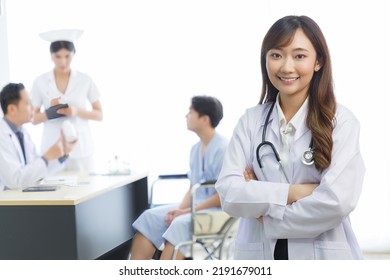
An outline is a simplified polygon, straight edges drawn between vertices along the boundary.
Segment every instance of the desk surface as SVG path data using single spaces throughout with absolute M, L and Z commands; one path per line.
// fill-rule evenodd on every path
M 58 175 L 65 178 L 68 176 L 75 178 L 77 182 L 75 186 L 71 186 L 61 185 L 59 189 L 55 191 L 41 192 L 22 192 L 22 190 L 8 190 L 0 192 L 0 206 L 11 205 L 19 206 L 24 205 L 53 205 L 75 205 L 125 185 L 136 181 L 147 176 L 147 172 L 134 172 L 134 174 L 122 176 L 123 175 L 105 176 L 80 174 L 65 172 Z
M 68 172 L 58 174 L 45 180 L 45 184 L 59 185 L 58 181 L 69 186 L 62 185 L 59 190 L 47 192 L 23 192 L 19 190 L 9 190 L 0 192 L 0 219 L 1 223 L 0 236 L 0 259 L 97 259 L 125 245 L 129 248 L 128 243 L 134 233 L 131 225 L 148 206 L 147 193 L 147 172 L 135 172 L 127 176 L 93 176 Z M 114 258 L 122 259 L 127 254 L 125 250 L 121 257 L 115 256 Z

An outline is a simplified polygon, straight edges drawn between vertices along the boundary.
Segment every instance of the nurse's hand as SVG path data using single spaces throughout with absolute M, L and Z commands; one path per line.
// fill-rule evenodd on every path
M 245 180 L 246 181 L 254 180 L 258 180 L 253 170 L 248 166 L 247 165 L 243 173 Z
M 76 116 L 78 111 L 78 109 L 77 108 L 73 106 L 68 106 L 70 107 L 58 109 L 57 112 L 58 114 L 62 114 L 67 116 L 69 117 Z
M 50 101 L 50 106 L 52 106 L 56 105 L 60 103 L 60 98 L 62 97 L 58 97 L 53 99 Z
M 175 218 L 181 215 L 185 214 L 190 213 L 191 209 L 190 208 L 186 208 L 184 209 L 178 209 L 170 211 L 167 214 L 167 216 L 165 220 L 167 226 L 171 226 L 170 225 Z

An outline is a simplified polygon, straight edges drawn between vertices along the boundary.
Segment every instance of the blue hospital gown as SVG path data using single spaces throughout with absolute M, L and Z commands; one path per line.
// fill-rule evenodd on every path
M 133 224 L 133 228 L 144 236 L 153 243 L 156 248 L 159 248 L 166 240 L 175 246 L 179 243 L 184 241 L 188 241 L 192 239 L 190 231 L 190 214 L 181 215 L 175 218 L 168 228 L 164 222 L 168 212 L 178 208 L 178 204 L 172 204 L 170 205 L 162 206 L 146 210 L 142 214 Z M 202 159 L 201 149 L 202 145 L 200 141 L 192 147 L 190 155 L 190 171 L 188 175 L 192 185 L 198 184 L 206 181 L 219 179 L 218 178 L 222 165 L 224 156 L 228 143 L 227 139 L 216 132 L 208 145 L 205 152 L 204 158 Z M 200 203 L 216 193 L 215 189 L 202 189 L 197 192 L 197 199 L 196 204 Z M 181 252 L 184 256 L 188 251 L 189 247 L 182 247 Z

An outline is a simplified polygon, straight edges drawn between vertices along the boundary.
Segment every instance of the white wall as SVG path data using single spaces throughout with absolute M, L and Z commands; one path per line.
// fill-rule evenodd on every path
M 266 31 L 275 20 L 288 14 L 308 15 L 318 22 L 326 36 L 332 54 L 337 97 L 338 101 L 349 107 L 361 121 L 361 143 L 367 169 L 364 190 L 358 207 L 352 216 L 352 221 L 362 247 L 366 250 L 390 250 L 390 219 L 389 148 L 388 116 L 386 112 L 389 95 L 386 81 L 389 75 L 390 57 L 387 53 L 385 38 L 390 26 L 387 17 L 385 1 L 376 0 L 366 1 L 331 2 L 302 0 L 232 1 L 199 0 L 195 1 L 170 0 L 160 1 L 155 0 L 135 1 L 116 0 L 108 1 L 92 0 L 44 1 L 14 0 L 8 2 L 8 28 L 11 81 L 23 81 L 28 89 L 37 75 L 52 68 L 47 43 L 39 39 L 38 33 L 52 29 L 75 27 L 85 29 L 85 34 L 76 44 L 77 53 L 74 62 L 74 67 L 91 75 L 101 89 L 105 118 L 102 123 L 94 123 L 93 128 L 101 162 L 105 162 L 115 154 L 130 161 L 134 168 L 148 168 L 152 175 L 160 173 L 187 170 L 189 148 L 198 138 L 186 130 L 185 117 L 191 96 L 198 94 L 207 94 L 217 96 L 225 107 L 225 116 L 219 128 L 221 133 L 229 137 L 238 119 L 247 107 L 255 105 L 259 99 L 261 83 L 259 57 L 261 41 Z M 36 140 L 40 141 L 41 128 L 30 126 Z
M 9 80 L 8 58 L 8 49 L 7 30 L 6 17 L 5 8 L 6 10 L 5 0 L 0 0 L 0 90 Z M 2 110 L 0 110 L 0 118 L 2 115 Z

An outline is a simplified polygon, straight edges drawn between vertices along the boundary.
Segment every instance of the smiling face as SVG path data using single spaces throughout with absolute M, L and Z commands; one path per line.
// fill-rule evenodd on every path
M 269 79 L 274 87 L 279 91 L 281 98 L 293 98 L 303 103 L 307 96 L 311 80 L 315 71 L 319 71 L 320 67 L 317 57 L 316 51 L 313 45 L 300 27 L 296 32 L 291 42 L 286 46 L 278 48 L 271 48 L 266 55 L 266 68 Z

